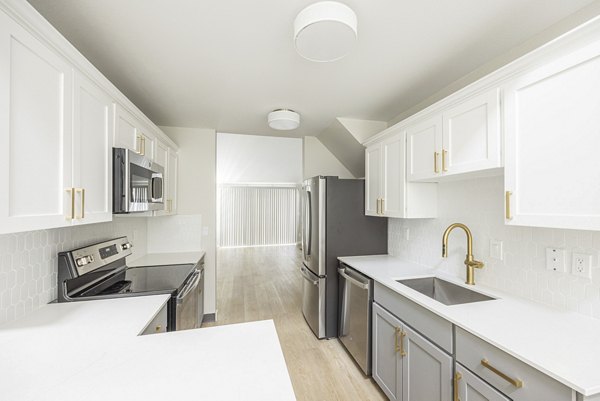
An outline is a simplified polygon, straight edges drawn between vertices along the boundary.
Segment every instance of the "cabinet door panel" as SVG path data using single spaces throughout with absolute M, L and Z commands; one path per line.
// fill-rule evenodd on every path
M 116 147 L 129 149 L 139 153 L 140 152 L 141 142 L 137 134 L 137 124 L 134 118 L 124 109 L 119 105 L 115 105 L 115 131 L 114 146 Z
M 70 193 L 66 190 L 71 187 L 72 97 L 72 69 L 66 61 L 39 42 L 19 25 L 0 12 L 0 119 L 3 125 L 0 131 L 0 180 L 3 189 L 0 193 L 0 232 L 13 232 L 65 226 L 71 223 L 64 217 L 70 215 Z
M 380 196 L 381 178 L 381 145 L 379 144 L 366 148 L 365 159 L 366 166 L 365 171 L 366 182 L 365 195 L 365 215 L 378 216 L 378 200 Z
M 405 217 L 405 144 L 403 132 L 384 141 L 381 146 L 382 150 L 382 194 L 383 201 L 382 206 L 384 215 L 390 217 L 396 217 L 400 218 Z
M 458 386 L 459 390 L 458 391 L 460 401 L 511 401 L 510 399 L 499 392 L 475 375 L 457 363 L 456 366 L 456 371 L 459 375 Z
M 494 89 L 464 102 L 445 112 L 443 116 L 443 149 L 446 167 L 445 175 L 455 174 L 501 167 L 501 140 L 499 110 L 499 89 Z
M 410 181 L 435 178 L 441 170 L 441 160 L 439 154 L 441 150 L 442 121 L 440 116 L 436 116 L 410 127 L 406 128 L 407 154 L 407 179 Z M 434 159 L 435 153 L 438 153 L 437 162 Z M 437 172 L 436 171 L 436 162 L 437 164 Z
M 401 390 L 402 364 L 396 350 L 396 329 L 401 327 L 401 322 L 374 302 L 373 304 L 373 343 L 372 341 L 373 352 L 372 375 L 374 379 L 390 400 L 402 400 Z
M 506 87 L 506 153 L 505 188 L 513 194 L 507 199 L 510 203 L 510 214 L 505 221 L 509 224 L 563 228 L 600 230 L 600 170 L 598 166 L 598 150 L 600 146 L 600 90 L 600 44 L 596 43 L 518 78 Z
M 403 401 L 419 401 L 423 400 L 432 401 L 451 401 L 452 383 L 452 357 L 430 342 L 406 326 L 403 329 L 406 334 L 403 345 L 407 355 L 402 358 L 403 388 Z
M 168 146 L 161 142 L 157 139 L 155 139 L 155 162 L 164 168 L 163 187 L 163 197 L 164 201 L 163 210 L 155 211 L 153 215 L 160 216 L 165 215 L 169 213 L 170 185 L 170 175 L 168 163 L 169 154 L 169 150 Z
M 74 92 L 74 131 L 73 154 L 74 166 L 73 177 L 74 187 L 85 189 L 85 198 L 82 192 L 76 192 L 76 224 L 83 224 L 112 220 L 112 163 L 113 117 L 113 101 L 106 93 L 82 75 L 77 74 L 75 79 Z M 85 213 L 80 213 L 83 206 Z

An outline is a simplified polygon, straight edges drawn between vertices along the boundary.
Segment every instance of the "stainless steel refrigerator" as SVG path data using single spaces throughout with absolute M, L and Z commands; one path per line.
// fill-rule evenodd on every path
M 342 179 L 330 176 L 317 176 L 303 182 L 301 195 L 302 213 L 302 242 L 303 264 L 300 271 L 303 278 L 302 312 L 307 323 L 318 338 L 330 338 L 338 336 L 338 287 L 337 258 L 341 256 L 349 256 L 383 254 L 387 254 L 387 218 L 365 216 L 364 199 L 365 181 L 361 179 Z

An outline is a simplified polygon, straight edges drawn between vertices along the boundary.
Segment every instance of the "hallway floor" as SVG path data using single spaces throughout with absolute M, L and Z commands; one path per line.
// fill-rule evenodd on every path
M 218 322 L 205 324 L 204 327 L 269 319 L 273 319 L 275 323 L 296 396 L 299 401 L 348 401 L 387 400 L 371 378 L 365 377 L 337 339 L 318 341 L 304 320 L 301 310 L 301 290 L 302 278 L 299 271 L 301 263 L 301 252 L 294 246 L 279 246 L 274 247 L 240 248 L 218 249 L 217 283 L 217 294 Z

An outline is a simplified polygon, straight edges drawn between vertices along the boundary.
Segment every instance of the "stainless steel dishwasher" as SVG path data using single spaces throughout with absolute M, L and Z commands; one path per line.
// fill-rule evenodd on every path
M 367 376 L 371 374 L 371 320 L 373 293 L 373 280 L 346 265 L 342 264 L 338 269 L 339 277 L 340 300 L 339 311 L 340 320 L 339 329 L 339 339 Z

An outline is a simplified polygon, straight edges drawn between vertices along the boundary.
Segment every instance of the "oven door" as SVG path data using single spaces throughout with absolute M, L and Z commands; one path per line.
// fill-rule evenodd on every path
M 190 277 L 176 298 L 176 325 L 175 330 L 179 331 L 180 330 L 193 329 L 198 327 L 198 295 L 199 297 L 198 287 L 202 277 L 201 272 L 196 270 Z

